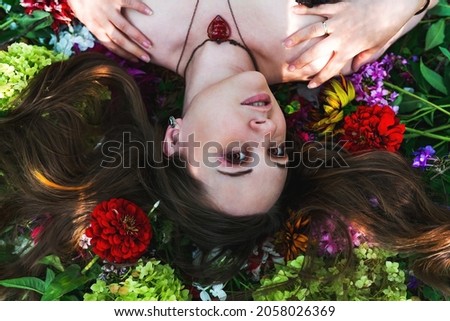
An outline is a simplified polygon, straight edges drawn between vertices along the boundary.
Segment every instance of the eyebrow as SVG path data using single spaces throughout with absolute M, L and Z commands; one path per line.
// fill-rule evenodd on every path
M 232 177 L 239 177 L 244 175 L 249 174 L 254 170 L 252 169 L 248 169 L 243 171 L 238 172 L 234 172 L 232 173 L 226 172 L 219 170 L 217 170 L 220 174 Z

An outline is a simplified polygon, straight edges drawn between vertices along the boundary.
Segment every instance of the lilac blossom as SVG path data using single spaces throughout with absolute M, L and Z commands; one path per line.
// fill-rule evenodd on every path
M 391 106 L 398 97 L 398 93 L 390 91 L 384 87 L 384 81 L 390 78 L 390 73 L 394 67 L 399 64 L 399 65 L 403 66 L 407 64 L 407 60 L 400 56 L 391 53 L 386 55 L 380 60 L 365 65 L 356 73 L 351 76 L 351 80 L 355 88 L 356 94 L 356 101 L 365 103 L 370 106 L 376 105 Z M 398 106 L 393 106 L 392 108 L 397 114 L 398 110 Z

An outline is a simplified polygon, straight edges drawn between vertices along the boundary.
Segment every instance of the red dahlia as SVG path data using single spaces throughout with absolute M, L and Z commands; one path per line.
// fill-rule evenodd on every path
M 53 22 L 52 27 L 55 32 L 62 25 L 68 25 L 74 19 L 74 15 L 66 0 L 21 0 L 20 3 L 25 9 L 25 14 L 32 14 L 36 10 L 40 10 L 45 11 L 50 13 L 53 18 Z
M 137 261 L 147 249 L 150 243 L 152 236 L 152 232 L 150 222 L 146 214 L 143 210 L 133 203 L 124 199 L 110 199 L 112 200 L 100 202 L 94 209 L 91 218 L 91 225 L 86 231 L 85 235 L 91 238 L 91 244 L 94 252 L 102 259 L 112 263 L 129 263 Z
M 400 123 L 399 119 L 394 112 L 389 106 L 382 106 L 376 105 L 371 107 L 363 106 L 359 106 L 355 112 L 345 117 L 344 122 L 344 133 L 341 140 L 345 141 L 344 147 L 351 152 L 361 151 L 365 150 L 382 149 L 393 152 L 398 150 L 403 140 L 403 136 L 405 129 L 405 125 Z

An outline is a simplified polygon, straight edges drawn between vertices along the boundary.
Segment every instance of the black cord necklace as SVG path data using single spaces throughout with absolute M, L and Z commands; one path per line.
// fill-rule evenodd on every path
M 245 46 L 236 41 L 231 39 L 229 40 L 220 41 L 209 39 L 205 39 L 201 44 L 194 48 L 194 49 L 186 64 L 183 74 L 183 78 L 186 78 L 186 72 L 197 50 L 199 49 L 208 42 L 215 42 L 220 45 L 221 44 L 227 42 L 232 45 L 237 46 L 243 49 L 247 52 L 251 59 L 255 70 L 259 72 L 259 69 L 255 58 L 250 50 Z
M 205 40 L 200 44 L 194 48 L 188 60 L 184 69 L 183 76 L 185 78 L 187 69 L 194 56 L 198 49 L 199 49 L 209 41 L 215 42 L 220 45 L 227 42 L 232 45 L 237 46 L 243 49 L 247 52 L 251 59 L 255 69 L 257 71 L 259 70 L 256 59 L 251 51 L 246 44 L 243 38 L 239 28 L 232 8 L 229 0 L 227 0 L 228 6 L 235 25 L 240 39 L 242 43 L 232 39 L 211 39 L 211 37 Z M 194 9 L 188 29 L 186 35 L 181 54 L 176 67 L 176 73 L 179 73 L 179 68 L 187 46 L 187 43 L 194 20 L 198 7 L 200 0 L 197 0 Z M 219 15 L 218 17 L 223 20 Z

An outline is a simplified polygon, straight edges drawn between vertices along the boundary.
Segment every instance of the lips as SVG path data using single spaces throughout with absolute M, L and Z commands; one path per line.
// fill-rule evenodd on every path
M 271 106 L 271 98 L 268 94 L 264 93 L 262 93 L 251 97 L 241 102 L 241 105 L 249 106 L 258 108 L 262 108 L 266 109 Z

